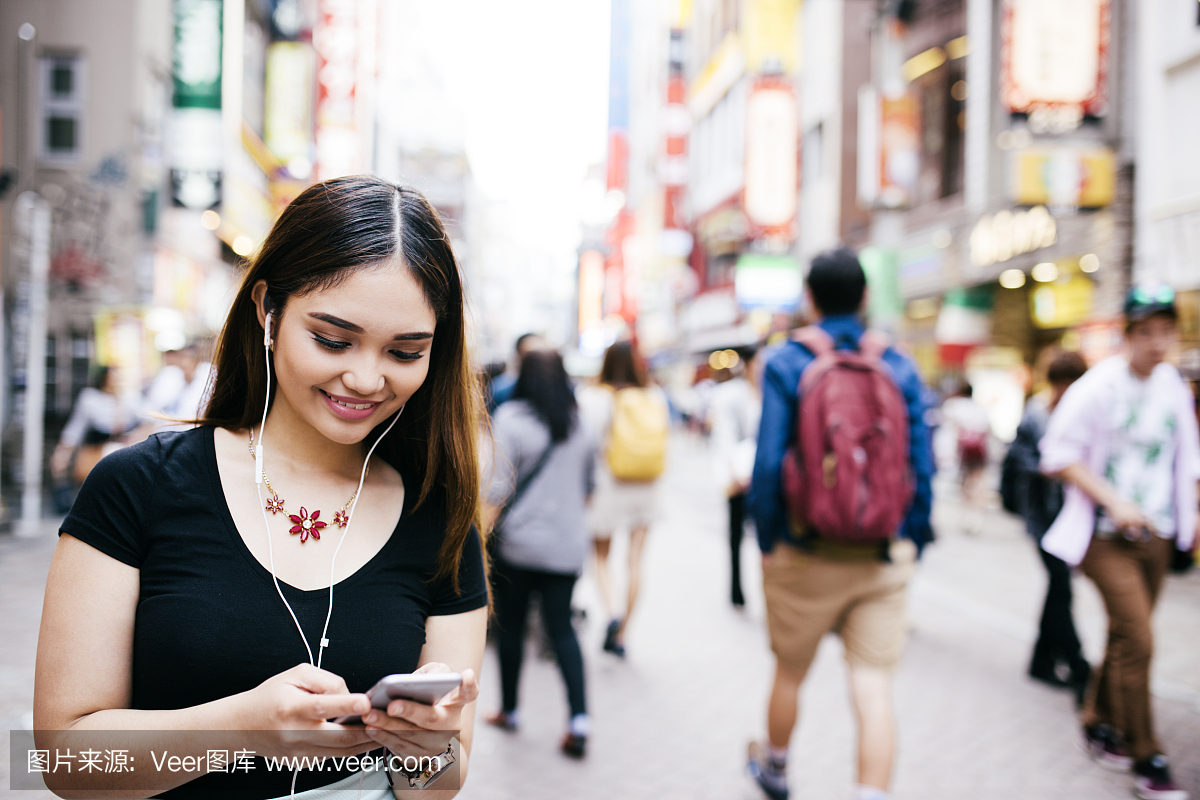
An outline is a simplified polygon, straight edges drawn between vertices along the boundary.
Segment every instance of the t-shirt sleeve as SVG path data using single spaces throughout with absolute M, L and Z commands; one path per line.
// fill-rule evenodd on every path
M 458 573 L 459 591 L 455 592 L 453 584 L 449 577 L 438 580 L 432 587 L 432 601 L 429 616 L 438 616 L 462 613 L 485 607 L 488 603 L 488 589 L 484 566 L 481 540 L 476 527 L 472 526 L 464 543 Z
M 144 512 L 149 507 L 161 459 L 161 444 L 155 435 L 143 442 L 117 451 L 103 458 L 88 475 L 69 513 L 60 527 L 60 533 L 67 533 L 115 559 L 139 569 L 145 556 Z

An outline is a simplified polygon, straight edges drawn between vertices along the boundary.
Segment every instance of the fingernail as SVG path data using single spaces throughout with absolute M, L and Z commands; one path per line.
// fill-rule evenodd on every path
M 374 711 L 370 711 L 364 715 L 364 721 L 371 722 L 375 722 L 378 718 L 378 714 Z
M 394 705 L 392 713 L 395 716 L 399 716 L 403 714 L 405 710 L 405 707 L 402 703 Z

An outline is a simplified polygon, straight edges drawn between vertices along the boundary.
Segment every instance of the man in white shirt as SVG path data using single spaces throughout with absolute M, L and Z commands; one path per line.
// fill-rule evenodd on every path
M 1151 714 L 1150 673 L 1153 644 L 1151 615 L 1171 561 L 1187 563 L 1195 546 L 1197 521 L 1197 482 L 1200 478 L 1200 442 L 1192 393 L 1174 366 L 1164 361 L 1178 338 L 1173 290 L 1168 286 L 1136 287 L 1128 293 L 1125 305 L 1127 351 L 1097 364 L 1069 388 L 1051 417 L 1041 445 L 1041 471 L 1069 483 L 1064 506 L 1042 542 L 1043 549 L 1080 568 L 1098 586 L 1110 618 L 1106 656 L 1089 689 L 1082 720 L 1087 748 L 1096 760 L 1111 768 L 1134 772 L 1136 795 L 1144 800 L 1186 800 L 1188 793 L 1173 782 L 1165 754 L 1154 734 Z

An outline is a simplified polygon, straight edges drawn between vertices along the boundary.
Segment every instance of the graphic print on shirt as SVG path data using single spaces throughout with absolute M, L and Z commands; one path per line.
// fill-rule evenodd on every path
M 1104 474 L 1123 496 L 1135 503 L 1152 522 L 1160 535 L 1171 536 L 1176 532 L 1174 485 L 1173 476 L 1178 422 L 1169 397 L 1150 391 L 1148 383 L 1129 375 L 1117 386 L 1110 412 L 1110 447 Z M 1112 532 L 1116 529 L 1107 518 L 1101 517 L 1098 524 L 1101 531 Z

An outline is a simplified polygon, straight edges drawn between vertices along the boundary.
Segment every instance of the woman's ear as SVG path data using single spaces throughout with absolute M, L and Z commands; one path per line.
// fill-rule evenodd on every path
M 268 319 L 275 316 L 273 306 L 268 293 L 268 286 L 265 280 L 259 280 L 252 289 L 251 295 L 254 302 L 257 319 L 264 332 L 264 336 L 269 338 L 272 332 L 268 328 Z

